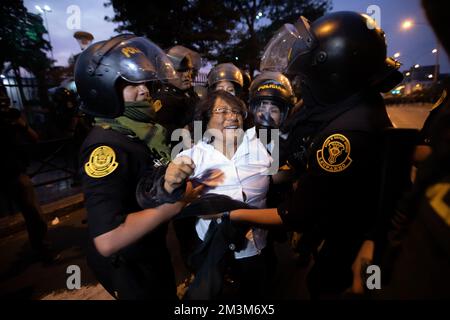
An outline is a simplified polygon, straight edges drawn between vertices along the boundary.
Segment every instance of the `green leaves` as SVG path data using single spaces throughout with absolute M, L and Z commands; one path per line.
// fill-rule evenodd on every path
M 47 32 L 43 24 L 42 18 L 35 14 L 29 13 L 24 6 L 22 1 L 10 1 L 3 4 L 0 13 L 0 21 L 3 21 L 0 25 L 0 46 L 5 49 L 0 51 L 0 64 L 1 66 L 8 61 L 17 66 L 21 66 L 34 73 L 38 70 L 46 69 L 51 66 L 51 61 L 47 58 L 46 53 L 50 48 L 49 42 L 42 37 Z

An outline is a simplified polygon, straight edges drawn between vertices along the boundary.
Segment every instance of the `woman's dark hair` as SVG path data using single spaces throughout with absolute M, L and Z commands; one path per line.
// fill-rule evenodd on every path
M 194 137 L 194 121 L 201 121 L 202 125 L 202 137 L 206 130 L 211 117 L 213 107 L 217 99 L 220 98 L 222 99 L 233 108 L 239 109 L 242 112 L 248 113 L 247 107 L 243 101 L 239 98 L 227 92 L 222 90 L 212 92 L 208 93 L 205 99 L 199 101 L 196 106 L 193 121 L 190 126 L 191 136 Z M 245 130 L 249 128 L 244 118 L 243 129 Z

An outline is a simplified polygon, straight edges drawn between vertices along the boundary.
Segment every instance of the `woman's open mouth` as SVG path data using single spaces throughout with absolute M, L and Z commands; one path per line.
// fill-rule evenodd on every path
M 238 129 L 238 126 L 236 125 L 232 125 L 228 126 L 225 126 L 224 129 Z

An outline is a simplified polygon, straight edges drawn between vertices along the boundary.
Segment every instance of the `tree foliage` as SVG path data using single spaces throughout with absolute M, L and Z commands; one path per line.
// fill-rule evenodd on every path
M 46 80 L 46 73 L 53 62 L 46 56 L 46 51 L 50 50 L 50 43 L 42 37 L 47 31 L 44 26 L 42 18 L 38 15 L 29 13 L 21 0 L 4 0 L 2 3 L 2 9 L 0 12 L 0 42 L 0 68 L 3 69 L 5 62 L 10 62 L 12 67 L 15 71 L 19 90 L 24 100 L 21 84 L 21 80 L 17 68 L 22 67 L 34 74 L 38 83 L 38 90 L 41 102 L 45 103 L 48 99 L 47 95 Z
M 231 43 L 224 45 L 220 59 L 224 61 L 233 61 L 237 64 L 252 71 L 259 68 L 259 61 L 264 47 L 277 30 L 285 23 L 293 23 L 302 15 L 312 21 L 325 14 L 327 10 L 332 9 L 329 0 L 253 0 L 249 1 L 231 0 L 233 7 L 237 8 L 240 18 L 240 27 L 234 31 Z
M 21 0 L 7 0 L 2 2 L 2 9 L 0 12 L 0 21 L 3 21 L 0 25 L 0 45 L 2 49 L 0 52 L 0 63 L 1 67 L 7 60 L 16 66 L 21 66 L 34 73 L 50 67 L 52 61 L 46 57 L 46 51 L 50 50 L 50 43 L 42 37 L 47 31 L 43 24 L 42 18 L 38 15 L 29 13 Z
M 108 21 L 118 23 L 117 32 L 129 31 L 139 35 L 146 36 L 163 48 L 168 48 L 176 44 L 187 46 L 212 57 L 221 44 L 229 41 L 231 33 L 236 23 L 236 11 L 223 1 L 219 0 L 173 0 L 138 2 L 134 2 L 122 0 L 112 0 L 104 5 L 113 7 L 115 16 L 104 18 Z
M 105 19 L 118 23 L 117 32 L 127 31 L 146 36 L 164 48 L 179 44 L 196 49 L 206 57 L 215 59 L 221 62 L 232 62 L 239 66 L 253 71 L 258 68 L 259 60 L 265 45 L 277 29 L 285 23 L 296 21 L 301 14 L 314 21 L 332 7 L 329 0 L 220 0 L 168 0 L 161 2 L 152 2 L 138 3 L 122 0 L 111 0 L 104 6 L 112 6 L 116 15 Z

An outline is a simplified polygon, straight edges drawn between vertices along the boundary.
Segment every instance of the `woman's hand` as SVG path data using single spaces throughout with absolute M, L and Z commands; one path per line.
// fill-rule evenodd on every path
M 165 190 L 169 193 L 172 193 L 176 189 L 181 186 L 194 171 L 195 165 L 192 160 L 192 159 L 186 156 L 182 156 L 175 159 L 169 164 L 164 177 L 165 180 L 164 185 Z

